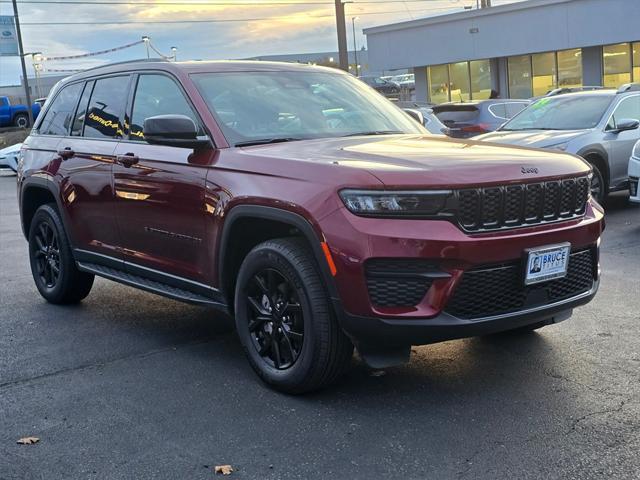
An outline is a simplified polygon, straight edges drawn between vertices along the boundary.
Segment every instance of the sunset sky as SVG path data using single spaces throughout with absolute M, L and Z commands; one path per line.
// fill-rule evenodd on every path
M 70 55 L 106 49 L 136 41 L 144 35 L 151 37 L 153 44 L 162 52 L 169 54 L 171 46 L 177 46 L 179 60 L 241 58 L 260 55 L 330 51 L 337 50 L 333 0 L 246 0 L 239 2 L 216 1 L 196 6 L 197 0 L 186 1 L 172 0 L 136 0 L 131 2 L 113 0 L 109 3 L 121 1 L 121 5 L 107 4 L 85 0 L 82 4 L 74 5 L 65 4 L 19 3 L 26 52 L 40 51 L 46 56 Z M 476 5 L 476 0 L 457 0 L 357 1 L 346 4 L 349 49 L 353 44 L 350 19 L 354 16 L 360 17 L 356 20 L 358 49 L 366 42 L 361 29 L 373 26 L 463 10 L 464 6 Z M 46 63 L 46 67 L 62 69 L 84 68 L 108 62 L 145 57 L 144 47 L 140 45 L 124 51 L 81 60 Z M 18 84 L 20 76 L 18 57 L 0 57 L 0 85 Z M 173 22 L 182 20 L 215 20 L 219 23 L 131 23 L 88 25 L 55 25 L 62 22 Z M 13 14 L 10 2 L 1 2 L 0 15 Z M 494 6 L 519 0 L 494 0 Z

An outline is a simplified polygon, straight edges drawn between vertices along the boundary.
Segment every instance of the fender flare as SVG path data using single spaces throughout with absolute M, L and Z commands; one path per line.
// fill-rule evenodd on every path
M 241 219 L 250 217 L 276 221 L 288 224 L 298 229 L 306 239 L 311 248 L 330 297 L 334 303 L 339 300 L 337 288 L 321 246 L 324 239 L 307 219 L 298 213 L 273 207 L 254 205 L 239 205 L 232 208 L 227 215 L 223 225 L 218 256 L 219 274 L 218 282 L 221 288 L 224 284 L 225 273 L 224 268 L 226 254 L 230 240 L 230 236 L 234 223 Z
M 25 221 L 23 211 L 24 200 L 27 192 L 33 189 L 37 189 L 46 191 L 50 193 L 54 199 L 64 227 L 67 237 L 72 248 L 75 244 L 73 236 L 73 231 L 69 228 L 69 224 L 66 211 L 61 202 L 61 197 L 58 185 L 48 177 L 35 176 L 31 176 L 24 179 L 20 187 L 19 206 L 21 227 L 24 235 L 27 240 L 29 232 L 25 230 Z

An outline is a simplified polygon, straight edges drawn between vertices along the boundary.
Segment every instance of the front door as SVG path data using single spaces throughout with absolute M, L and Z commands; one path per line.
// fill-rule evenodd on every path
M 167 274 L 198 283 L 206 283 L 207 275 L 212 267 L 210 253 L 206 247 L 205 230 L 205 179 L 211 151 L 195 154 L 192 149 L 151 145 L 145 142 L 142 130 L 145 118 L 166 114 L 180 114 L 189 116 L 197 125 L 201 123 L 180 87 L 171 77 L 163 74 L 140 74 L 137 79 L 137 85 L 131 107 L 129 139 L 120 143 L 115 151 L 117 160 L 114 166 L 114 186 L 119 229 L 127 268 L 131 273 L 146 276 L 167 282 L 170 278 Z
M 632 151 L 635 144 L 640 138 L 640 128 L 635 128 L 637 129 L 624 131 L 617 133 L 608 132 L 606 135 L 611 141 L 609 164 L 610 165 L 611 185 L 616 186 L 624 182 L 628 179 L 628 166 Z M 615 129 L 620 121 L 624 119 L 635 119 L 640 121 L 640 94 L 627 97 L 620 101 L 613 114 L 607 126 L 608 130 Z

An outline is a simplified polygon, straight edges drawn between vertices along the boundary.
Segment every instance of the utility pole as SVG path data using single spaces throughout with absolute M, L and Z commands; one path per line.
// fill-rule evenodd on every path
M 149 45 L 150 39 L 149 37 L 145 35 L 146 36 L 142 36 L 142 39 L 145 45 L 146 49 L 146 51 L 147 59 L 151 58 L 150 57 Z
M 355 28 L 355 21 L 360 17 L 352 17 L 353 42 L 354 51 L 355 69 L 355 73 L 357 78 L 359 75 L 358 59 L 357 54 L 356 31 Z
M 33 114 L 30 90 L 27 74 L 24 50 L 23 45 L 19 20 L 17 1 L 13 0 L 14 18 L 19 49 L 23 79 L 28 110 L 29 126 L 33 126 Z
M 335 0 L 336 21 L 338 41 L 339 63 L 340 70 L 349 71 L 349 66 L 346 31 L 344 7 L 342 0 Z

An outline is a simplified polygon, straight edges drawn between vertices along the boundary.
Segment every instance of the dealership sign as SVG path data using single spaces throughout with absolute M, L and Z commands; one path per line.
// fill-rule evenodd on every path
M 0 16 L 0 56 L 18 56 L 19 54 L 18 44 L 16 30 L 13 16 Z

